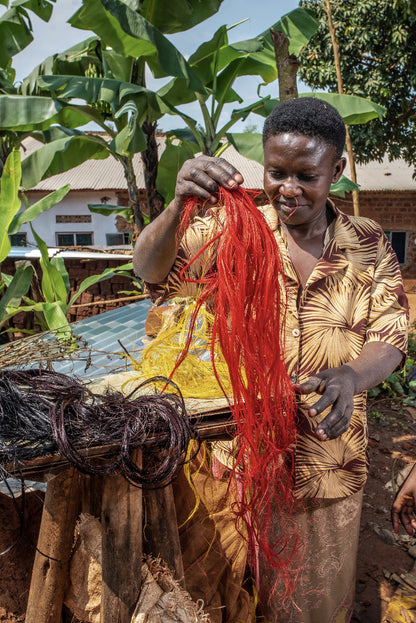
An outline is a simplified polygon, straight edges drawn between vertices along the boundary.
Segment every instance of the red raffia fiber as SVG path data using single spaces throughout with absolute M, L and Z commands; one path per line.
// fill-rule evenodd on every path
M 208 301 L 213 308 L 215 320 L 212 329 L 211 353 L 215 371 L 214 344 L 218 341 L 228 367 L 233 391 L 232 414 L 237 426 L 238 446 L 234 471 L 241 489 L 240 499 L 232 506 L 236 516 L 245 522 L 251 558 L 256 562 L 259 550 L 266 562 L 279 571 L 285 587 L 285 597 L 293 590 L 293 575 L 290 571 L 290 563 L 295 554 L 297 539 L 285 517 L 290 517 L 293 504 L 292 482 L 294 465 L 293 446 L 295 439 L 295 395 L 284 364 L 283 337 L 285 311 L 281 293 L 284 283 L 282 264 L 275 238 L 264 217 L 255 204 L 251 193 L 241 188 L 231 191 L 220 188 L 218 205 L 225 211 L 225 218 L 218 219 L 218 231 L 181 272 L 182 279 L 203 284 L 190 327 L 188 343 L 176 364 L 175 371 L 185 357 L 199 308 Z M 212 244 L 217 244 L 215 265 L 197 280 L 188 279 L 185 274 L 190 265 Z M 191 220 L 201 207 L 197 198 L 191 197 L 185 205 L 179 235 L 183 235 Z M 271 519 L 288 525 L 282 536 L 273 541 L 270 531 Z

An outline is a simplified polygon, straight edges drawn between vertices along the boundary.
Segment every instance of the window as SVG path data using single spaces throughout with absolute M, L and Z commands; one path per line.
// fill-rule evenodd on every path
M 106 243 L 108 246 L 112 246 L 125 245 L 130 244 L 130 237 L 129 233 L 113 233 L 111 234 L 106 234 Z
M 11 246 L 20 247 L 26 247 L 27 245 L 27 234 L 25 233 L 16 233 L 18 234 L 14 234 L 10 235 L 10 240 Z
M 405 264 L 406 254 L 407 233 L 404 231 L 386 231 L 385 233 L 387 237 L 390 241 L 393 248 L 396 253 L 398 260 L 400 264 Z
M 75 232 L 73 233 L 69 232 L 61 233 L 56 233 L 56 242 L 57 246 L 63 247 L 80 246 L 88 246 L 93 244 L 93 232 Z

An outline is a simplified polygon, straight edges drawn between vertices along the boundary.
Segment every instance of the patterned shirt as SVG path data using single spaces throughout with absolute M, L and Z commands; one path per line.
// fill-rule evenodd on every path
M 286 282 L 282 289 L 286 302 L 285 355 L 289 374 L 293 382 L 302 383 L 312 376 L 326 369 L 343 365 L 359 356 L 364 345 L 373 341 L 389 343 L 405 353 L 407 345 L 408 308 L 397 258 L 381 228 L 375 221 L 361 217 L 351 217 L 341 212 L 329 201 L 328 206 L 335 214 L 326 232 L 323 252 L 303 288 L 289 255 L 284 232 L 274 208 L 269 205 L 260 208 L 274 234 L 282 257 Z M 306 410 L 320 398 L 313 393 L 303 397 L 299 416 L 296 446 L 296 493 L 298 497 L 342 498 L 361 490 L 366 480 L 368 467 L 367 454 L 366 392 L 354 396 L 354 410 L 348 430 L 336 439 L 321 442 L 314 434 L 316 427 L 329 412 L 330 408 L 318 416 L 309 417 Z M 179 248 L 176 261 L 165 282 L 157 285 L 148 285 L 153 300 L 159 303 L 176 296 L 184 297 L 197 296 L 196 284 L 184 283 L 179 277 L 179 271 L 213 235 L 221 218 L 220 208 L 212 208 L 203 218 L 197 217 L 187 232 Z M 194 276 L 211 262 L 214 251 L 209 246 L 208 255 L 204 254 L 190 268 Z

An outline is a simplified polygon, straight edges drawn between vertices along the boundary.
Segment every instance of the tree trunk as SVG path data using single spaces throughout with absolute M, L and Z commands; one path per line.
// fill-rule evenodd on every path
M 125 179 L 126 179 L 129 198 L 131 203 L 131 207 L 133 214 L 134 227 L 133 236 L 133 243 L 145 226 L 144 222 L 143 213 L 140 203 L 141 203 L 139 191 L 137 187 L 137 182 L 133 166 L 133 162 L 132 158 L 125 157 L 121 157 L 120 161 L 121 161 L 124 171 Z
M 297 57 L 289 54 L 289 41 L 286 35 L 279 31 L 270 30 L 271 37 L 274 47 L 278 74 L 279 92 L 279 98 L 281 102 L 298 97 L 297 82 L 297 73 L 300 63 Z
M 141 152 L 141 157 L 143 163 L 146 193 L 147 211 L 150 221 L 152 221 L 164 210 L 164 199 L 157 190 L 156 185 L 156 180 L 159 160 L 156 137 L 156 123 L 150 123 L 147 118 L 141 127 L 147 138 L 147 149 Z

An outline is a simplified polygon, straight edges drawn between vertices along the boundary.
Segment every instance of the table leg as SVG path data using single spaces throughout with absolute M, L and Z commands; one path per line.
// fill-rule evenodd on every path
M 102 533 L 102 574 L 103 578 L 101 608 L 101 623 L 130 623 L 131 618 L 140 592 L 141 582 L 142 548 L 142 490 L 128 483 L 121 474 L 114 474 L 103 478 L 101 511 Z
M 146 523 L 144 530 L 144 537 L 146 541 L 146 550 L 154 556 L 160 556 L 167 564 L 174 574 L 176 580 L 178 580 L 184 588 L 184 571 L 180 545 L 175 506 L 172 486 L 170 485 L 161 489 L 145 490 Z
M 79 508 L 80 496 L 80 473 L 71 468 L 52 478 L 47 485 L 41 523 L 31 581 L 25 621 L 29 623 L 60 623 L 62 615 L 62 609 L 64 594 L 68 580 L 69 561 L 74 537 L 74 530 Z

